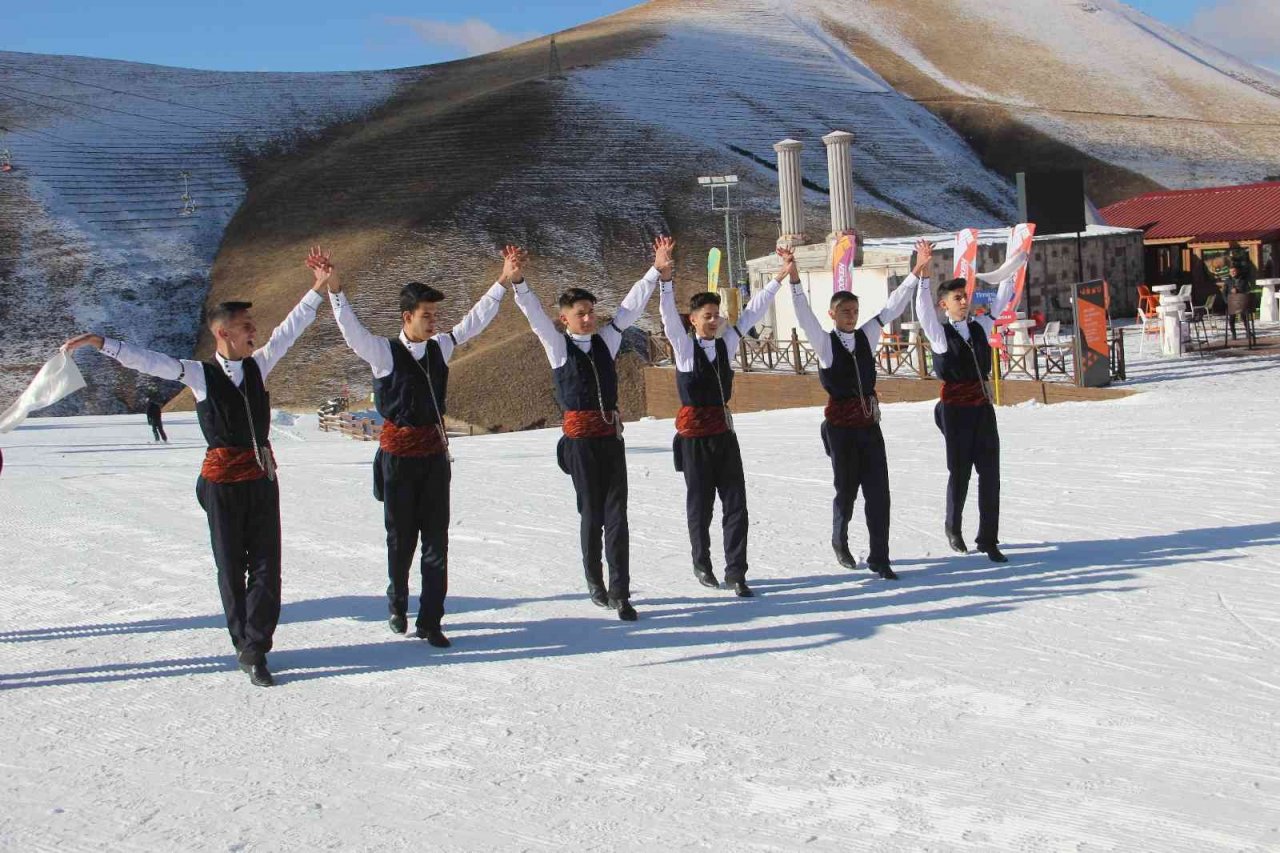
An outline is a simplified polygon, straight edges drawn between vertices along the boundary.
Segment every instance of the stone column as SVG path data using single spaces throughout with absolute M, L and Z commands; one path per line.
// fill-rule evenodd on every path
M 781 229 L 780 242 L 789 242 L 794 245 L 801 245 L 805 243 L 801 169 L 800 162 L 800 152 L 804 144 L 793 139 L 786 139 L 773 146 L 777 156 L 777 160 L 781 213 Z
M 844 131 L 835 131 L 821 138 L 827 150 L 829 177 L 829 190 L 832 239 L 856 228 L 854 205 L 853 176 L 851 161 L 851 146 L 855 135 Z

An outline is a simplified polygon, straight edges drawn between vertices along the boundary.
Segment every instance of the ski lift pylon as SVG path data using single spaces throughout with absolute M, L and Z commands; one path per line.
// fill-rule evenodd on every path
M 198 208 L 189 192 L 189 173 L 184 170 L 181 174 L 183 182 L 183 192 L 180 199 L 184 205 L 178 214 L 181 217 L 188 217 L 194 215 Z

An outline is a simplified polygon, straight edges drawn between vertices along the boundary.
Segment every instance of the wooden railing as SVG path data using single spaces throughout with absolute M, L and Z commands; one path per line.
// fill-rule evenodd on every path
M 818 361 L 814 349 L 793 328 L 789 340 L 777 341 L 770 332 L 758 338 L 743 337 L 735 355 L 736 367 L 743 372 L 786 372 L 804 375 L 818 370 Z M 1073 381 L 1074 342 L 1068 338 L 1058 342 L 1037 342 L 1030 344 L 1007 344 L 1000 354 L 1002 376 L 1040 381 Z M 926 379 L 932 376 L 932 349 L 922 336 L 915 341 L 903 341 L 899 335 L 885 332 L 875 352 L 877 374 L 886 377 Z M 650 334 L 648 347 L 649 363 L 654 366 L 672 365 L 674 360 L 670 343 L 662 334 Z M 1113 338 L 1112 368 L 1114 379 L 1124 379 L 1123 349 L 1116 353 L 1119 337 L 1117 333 Z
M 366 441 L 379 441 L 382 426 L 371 419 L 355 417 L 350 412 L 341 412 L 334 414 L 323 414 L 319 416 L 319 427 L 321 431 L 330 432 L 336 432 L 357 440 Z

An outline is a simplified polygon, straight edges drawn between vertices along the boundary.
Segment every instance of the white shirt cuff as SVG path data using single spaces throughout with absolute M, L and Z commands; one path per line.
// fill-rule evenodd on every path
M 513 288 L 517 294 L 525 294 L 530 292 L 530 288 L 527 280 L 513 284 Z
M 506 287 L 500 283 L 495 282 L 486 293 L 485 295 L 493 298 L 500 302 L 502 301 L 506 294 Z
M 656 267 L 651 267 L 646 273 L 643 278 L 652 283 L 658 283 L 660 280 L 660 274 Z
M 120 351 L 122 344 L 120 340 L 104 337 L 101 352 L 108 357 L 116 358 Z
M 323 303 L 323 297 L 320 292 L 313 289 L 307 292 L 301 300 L 302 304 L 305 304 L 314 309 L 318 309 Z

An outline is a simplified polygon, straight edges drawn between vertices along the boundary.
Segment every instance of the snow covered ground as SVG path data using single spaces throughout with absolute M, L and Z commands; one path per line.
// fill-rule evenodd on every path
M 895 504 L 892 550 L 902 580 L 894 585 L 834 566 L 828 547 L 829 466 L 820 449 L 816 408 L 739 416 L 751 501 L 751 575 L 761 597 L 746 602 L 697 586 L 690 573 L 681 482 L 670 465 L 670 421 L 628 426 L 635 601 L 642 619 L 626 625 L 590 605 L 582 593 L 571 485 L 553 464 L 554 431 L 456 439 L 450 632 L 456 647 L 443 653 L 385 630 L 380 508 L 369 495 L 371 446 L 317 433 L 311 418 L 276 432 L 283 496 L 286 607 L 272 660 L 281 685 L 257 690 L 235 668 L 222 624 L 204 523 L 192 491 L 202 447 L 191 415 L 169 417 L 170 446 L 152 446 L 142 416 L 35 420 L 6 438 L 0 488 L 0 846 L 9 849 L 313 850 L 323 848 L 485 850 L 1275 850 L 1279 846 L 1280 530 L 1275 498 L 1278 357 L 1134 363 L 1135 396 L 1120 401 L 1002 409 L 1006 567 L 948 553 L 941 535 L 943 453 L 928 403 L 884 407 Z

